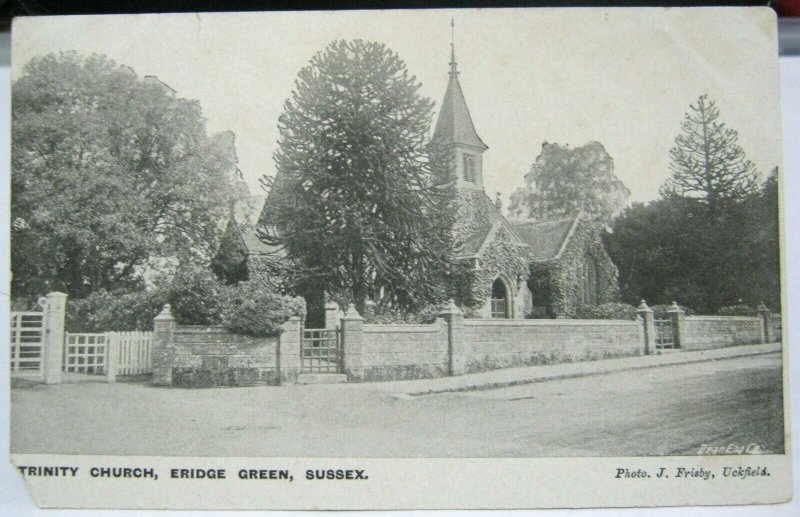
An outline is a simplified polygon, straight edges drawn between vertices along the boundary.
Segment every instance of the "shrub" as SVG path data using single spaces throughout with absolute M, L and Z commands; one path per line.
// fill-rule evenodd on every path
M 624 303 L 606 303 L 597 306 L 591 305 L 578 305 L 576 312 L 576 319 L 600 319 L 623 320 L 635 320 L 637 315 L 635 307 Z
M 662 305 L 654 305 L 650 307 L 653 311 L 655 319 L 665 319 L 668 315 L 668 311 L 672 309 L 672 305 L 660 304 Z M 694 310 L 684 306 L 679 306 L 684 312 L 686 316 L 694 314 Z
M 126 293 L 112 292 L 101 290 L 93 293 L 86 298 L 75 300 L 68 300 L 65 325 L 68 332 L 103 332 L 110 331 L 153 330 L 153 318 L 161 311 L 162 302 L 157 293 L 151 290 L 144 290 Z
M 303 298 L 284 296 L 275 293 L 265 288 L 262 284 L 249 282 L 241 282 L 225 289 L 226 293 L 225 300 L 221 312 L 221 324 L 233 332 L 260 336 L 272 334 L 279 331 L 280 325 L 293 316 L 305 318 L 305 302 Z
M 721 307 L 717 312 L 718 315 L 729 316 L 754 316 L 758 315 L 758 309 L 745 304 L 736 305 Z
M 441 312 L 442 308 L 442 304 L 429 304 L 411 311 L 390 307 L 379 306 L 371 304 L 367 304 L 363 315 L 365 323 L 374 324 L 390 324 L 397 323 L 420 324 L 426 324 L 433 323 Z
M 169 303 L 178 324 L 210 325 L 219 323 L 224 289 L 211 272 L 201 268 L 191 268 L 181 270 L 171 277 L 163 276 L 156 278 L 157 287 L 129 292 L 111 292 L 103 290 L 96 291 L 84 299 L 68 300 L 67 306 L 66 329 L 72 332 L 90 332 L 152 330 L 154 317 L 160 312 L 165 303 Z
M 169 280 L 156 290 L 155 296 L 163 303 L 169 303 L 173 314 L 179 324 L 190 325 L 214 325 L 220 323 L 222 307 L 224 303 L 225 289 L 219 280 L 209 270 L 202 268 L 187 268 L 179 271 Z

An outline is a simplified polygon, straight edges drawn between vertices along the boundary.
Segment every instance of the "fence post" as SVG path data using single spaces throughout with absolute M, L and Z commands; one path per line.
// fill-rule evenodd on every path
M 774 340 L 774 336 L 772 336 L 771 320 L 771 316 L 769 308 L 762 302 L 758 305 L 758 312 L 760 317 L 760 321 L 762 328 L 762 343 L 769 343 Z
M 677 348 L 682 348 L 684 342 L 685 322 L 685 311 L 682 310 L 674 300 L 667 312 L 670 319 L 673 333 L 674 347 Z
M 64 330 L 67 295 L 59 292 L 51 292 L 46 295 L 46 300 L 44 304 L 44 317 L 45 335 L 43 353 L 43 381 L 47 384 L 59 384 L 62 379 L 64 344 L 65 335 Z
M 636 312 L 641 318 L 644 329 L 644 351 L 645 355 L 650 355 L 655 354 L 656 349 L 655 348 L 655 326 L 653 310 L 648 307 L 644 299 L 642 299 L 641 303 Z
M 154 318 L 153 344 L 152 357 L 152 384 L 157 385 L 168 386 L 172 385 L 173 342 L 176 325 L 175 319 L 171 312 L 171 308 L 169 304 L 165 304 L 160 314 Z
M 363 319 L 356 309 L 354 304 L 350 304 L 341 321 L 342 351 L 342 372 L 348 375 L 348 381 L 353 377 L 359 377 L 359 371 L 362 365 L 363 331 Z
M 448 374 L 452 376 L 466 373 L 465 361 L 463 348 L 464 342 L 463 337 L 464 319 L 462 311 L 457 307 L 453 299 L 450 299 L 442 309 L 439 316 L 447 322 L 448 326 Z
M 109 332 L 105 334 L 106 349 L 105 366 L 105 372 L 106 382 L 111 383 L 116 382 L 118 356 L 119 352 L 119 334 L 116 332 Z
M 325 309 L 325 328 L 328 330 L 334 330 L 340 327 L 340 309 L 338 304 L 334 301 L 326 302 Z
M 285 381 L 295 381 L 300 370 L 302 329 L 302 322 L 299 317 L 293 316 L 286 321 L 282 326 L 282 332 L 278 337 L 278 346 L 276 362 L 277 376 L 277 384 L 279 385 Z

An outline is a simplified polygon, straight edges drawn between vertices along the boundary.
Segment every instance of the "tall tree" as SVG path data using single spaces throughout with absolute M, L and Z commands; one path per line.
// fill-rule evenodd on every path
M 420 84 L 408 71 L 404 62 L 383 44 L 356 40 L 333 42 L 300 71 L 291 99 L 286 102 L 279 122 L 280 136 L 279 149 L 274 155 L 277 171 L 275 179 L 264 177 L 264 186 L 271 190 L 266 210 L 264 239 L 285 249 L 299 282 L 317 290 L 346 291 L 361 312 L 368 298 L 393 306 L 412 308 L 438 299 L 442 280 L 450 266 L 450 213 L 447 209 L 452 195 L 442 152 L 431 147 L 428 138 L 433 103 L 419 95 Z
M 619 269 L 620 286 L 626 303 L 636 303 L 644 297 L 650 304 L 665 304 L 675 300 L 703 313 L 712 314 L 726 306 L 744 304 L 754 307 L 763 301 L 774 310 L 780 310 L 780 274 L 778 216 L 778 194 L 776 172 L 772 173 L 764 184 L 737 203 L 722 208 L 712 217 L 705 206 L 690 198 L 671 196 L 643 204 L 634 204 L 615 220 L 613 231 L 604 235 L 609 254 Z
M 97 54 L 86 58 L 72 52 L 35 58 L 24 67 L 24 75 L 14 82 L 12 108 L 12 293 L 16 296 L 34 296 L 53 288 L 79 298 L 97 289 L 115 289 L 139 284 L 144 264 L 153 257 L 170 257 L 182 263 L 207 263 L 223 229 L 220 223 L 238 192 L 234 184 L 237 168 L 230 136 L 208 137 L 199 102 L 178 98 L 173 90 L 153 77 L 139 78 L 134 71 Z
M 509 211 L 510 217 L 518 219 L 543 219 L 568 215 L 580 210 L 599 222 L 608 225 L 627 205 L 630 192 L 615 175 L 613 160 L 599 142 L 590 142 L 583 146 L 574 148 L 545 142 L 529 172 L 525 177 L 526 187 L 518 189 L 512 196 Z
M 704 94 L 691 106 L 681 125 L 682 133 L 675 138 L 675 145 L 670 151 L 670 168 L 672 175 L 662 187 L 662 195 L 667 196 L 676 195 L 682 197 L 695 199 L 703 203 L 713 215 L 723 207 L 741 200 L 755 190 L 758 184 L 755 166 L 746 159 L 744 151 L 738 144 L 738 133 L 719 121 L 719 111 L 715 103 Z

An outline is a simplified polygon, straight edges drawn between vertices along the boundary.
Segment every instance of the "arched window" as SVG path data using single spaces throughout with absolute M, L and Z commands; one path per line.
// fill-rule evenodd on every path
M 598 302 L 597 297 L 597 273 L 596 264 L 593 258 L 589 256 L 586 256 L 582 264 L 581 281 L 581 303 L 588 305 L 597 305 Z
M 510 318 L 510 302 L 508 289 L 504 281 L 499 277 L 492 283 L 491 308 L 491 317 L 505 319 Z

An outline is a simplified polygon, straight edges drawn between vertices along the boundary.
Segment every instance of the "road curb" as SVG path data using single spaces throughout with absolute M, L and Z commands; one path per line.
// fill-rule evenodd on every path
M 613 367 L 595 370 L 551 375 L 545 375 L 502 381 L 471 384 L 435 389 L 403 392 L 405 396 L 416 397 L 446 393 L 452 393 L 490 390 L 552 381 L 604 375 L 632 371 L 690 364 L 701 363 L 780 353 L 782 352 L 782 346 L 775 349 L 763 350 L 709 357 L 700 357 L 694 356 L 688 357 L 684 360 L 659 363 Z

